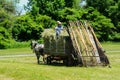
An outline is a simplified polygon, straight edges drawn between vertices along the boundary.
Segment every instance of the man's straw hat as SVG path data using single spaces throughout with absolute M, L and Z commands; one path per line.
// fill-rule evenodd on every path
M 61 22 L 59 21 L 56 22 L 59 24 L 61 24 Z

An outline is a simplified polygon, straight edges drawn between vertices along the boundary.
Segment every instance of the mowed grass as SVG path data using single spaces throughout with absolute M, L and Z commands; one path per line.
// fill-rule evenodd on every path
M 36 62 L 36 57 L 34 56 L 28 57 L 24 57 L 6 58 L 1 58 L 0 61 L 0 80 L 120 80 L 119 76 L 120 72 L 120 52 L 112 52 L 108 53 L 108 52 L 105 54 L 109 57 L 111 64 L 112 68 L 104 67 L 100 66 L 94 67 L 76 67 L 67 67 L 63 65 L 59 66 L 60 65 L 46 65 L 42 63 L 39 66 Z M 107 44 L 109 43 L 103 43 L 103 47 L 107 50 L 108 50 L 109 47 L 109 50 L 120 50 L 120 45 L 118 45 L 119 43 L 113 43 Z M 20 49 L 16 49 L 15 52 L 17 51 L 23 53 L 31 53 L 31 50 L 26 50 L 26 52 Z M 15 51 L 7 52 L 5 49 L 6 54 L 13 54 L 14 52 Z
M 17 55 L 24 54 L 31 54 L 32 52 L 31 48 L 29 47 L 25 47 L 27 48 L 18 48 L 6 49 L 1 49 L 0 52 L 0 56 L 7 55 L 16 55 L 19 54 Z
M 103 42 L 102 44 L 103 48 L 107 51 L 120 51 L 120 42 Z

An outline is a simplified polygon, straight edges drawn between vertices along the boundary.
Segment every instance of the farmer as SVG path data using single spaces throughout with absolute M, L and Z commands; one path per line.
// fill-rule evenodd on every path
M 55 27 L 56 33 L 56 34 L 57 39 L 63 29 L 62 23 L 59 21 L 57 21 L 57 26 Z

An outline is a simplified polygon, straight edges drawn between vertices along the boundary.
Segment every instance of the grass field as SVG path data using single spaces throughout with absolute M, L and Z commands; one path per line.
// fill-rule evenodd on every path
M 108 52 L 106 53 L 110 60 L 112 68 L 98 66 L 96 67 L 87 67 L 89 68 L 83 67 L 68 67 L 61 65 L 62 66 L 54 65 L 46 65 L 42 63 L 39 65 L 37 65 L 36 61 L 36 57 L 34 56 L 28 57 L 24 57 L 6 58 L 0 58 L 0 80 L 120 80 L 119 73 L 120 75 L 120 52 L 109 52 L 108 50 L 113 51 L 120 51 L 120 43 L 114 43 L 108 42 L 106 43 L 102 43 L 103 46 L 105 50 L 107 50 Z M 30 48 L 22 48 L 18 49 L 14 49 L 0 50 L 0 56 L 5 55 L 22 54 L 32 54 L 32 50 L 31 52 Z
M 28 48 L 19 48 L 7 49 L 1 49 L 0 52 L 0 56 L 5 55 L 9 55 L 22 54 L 31 54 L 32 52 L 30 48 L 31 47 L 26 47 Z

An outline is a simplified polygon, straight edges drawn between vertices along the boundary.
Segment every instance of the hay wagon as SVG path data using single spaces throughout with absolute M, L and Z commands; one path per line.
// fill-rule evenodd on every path
M 53 60 L 54 61 L 62 61 L 64 64 L 69 65 L 73 65 L 74 62 L 72 61 L 75 61 L 72 56 L 73 54 L 72 55 L 73 49 L 69 35 L 66 30 L 63 30 L 59 37 L 57 38 L 55 34 L 55 30 L 53 29 L 45 29 L 43 33 L 42 32 L 42 36 L 44 40 L 44 53 L 48 55 L 46 59 L 47 64 L 51 64 Z
M 84 66 L 91 66 L 102 65 L 106 65 L 104 66 L 110 65 L 109 61 L 106 55 L 105 56 L 105 51 L 103 49 L 94 32 L 94 31 L 91 26 L 87 23 L 86 22 L 82 23 L 78 21 L 74 22 L 69 22 L 69 27 L 66 28 L 66 30 L 63 30 L 58 38 L 57 38 L 55 34 L 55 30 L 53 29 L 46 29 L 42 34 L 43 40 L 44 38 L 44 53 L 48 55 L 46 60 L 47 64 L 52 64 L 50 63 L 54 60 L 63 60 L 63 64 L 64 63 L 67 65 L 79 65 L 77 64 Z

